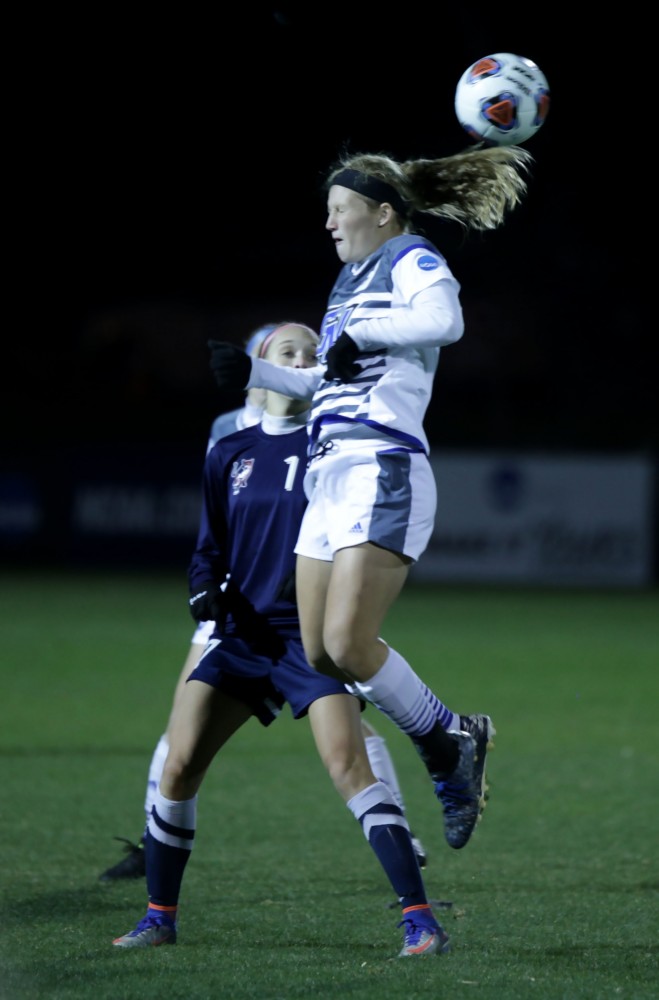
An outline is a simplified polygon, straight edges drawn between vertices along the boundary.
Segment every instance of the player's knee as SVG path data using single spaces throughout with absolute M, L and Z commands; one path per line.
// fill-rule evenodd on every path
M 336 628 L 327 631 L 325 637 L 326 650 L 329 658 L 346 677 L 351 680 L 361 680 L 365 662 L 369 663 L 369 644 L 361 641 L 357 634 L 346 629 Z
M 193 772 L 190 762 L 170 749 L 167 759 L 163 768 L 160 784 L 161 791 L 163 795 L 176 801 L 192 797 L 188 793 L 190 789 L 196 782 L 196 776 Z

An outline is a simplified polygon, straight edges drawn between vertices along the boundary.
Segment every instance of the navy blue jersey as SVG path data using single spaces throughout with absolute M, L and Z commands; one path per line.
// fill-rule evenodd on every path
M 211 581 L 222 584 L 228 574 L 227 598 L 230 611 L 224 630 L 226 635 L 238 634 L 247 638 L 271 629 L 283 636 L 300 638 L 297 606 L 281 596 L 282 587 L 292 579 L 295 567 L 294 549 L 307 500 L 303 491 L 303 480 L 306 469 L 307 433 L 304 425 L 289 433 L 268 434 L 260 424 L 223 437 L 209 452 L 204 463 L 201 519 L 196 548 L 189 567 L 190 593 L 198 593 Z

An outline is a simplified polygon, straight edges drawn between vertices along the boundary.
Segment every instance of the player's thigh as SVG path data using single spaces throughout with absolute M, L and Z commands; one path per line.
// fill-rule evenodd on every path
M 177 681 L 174 693 L 173 701 L 167 728 L 168 735 L 171 730 L 173 724 L 174 714 L 179 703 L 187 682 L 188 678 L 197 665 L 205 647 L 204 643 L 196 642 L 192 642 Z
M 185 686 L 175 711 L 170 734 L 170 745 L 166 767 L 170 771 L 182 772 L 187 771 L 196 773 L 205 771 L 217 752 L 252 715 L 251 709 L 244 703 L 201 681 L 191 680 Z
M 374 642 L 380 635 L 386 615 L 401 592 L 409 572 L 410 561 L 403 556 L 369 543 L 342 549 L 335 554 L 326 602 L 325 617 L 325 641 L 330 655 L 336 656 L 344 643 Z
M 318 663 L 324 656 L 323 634 L 326 598 L 332 571 L 332 563 L 298 554 L 296 566 L 296 585 L 298 612 L 300 620 L 301 634 L 306 656 L 312 664 Z

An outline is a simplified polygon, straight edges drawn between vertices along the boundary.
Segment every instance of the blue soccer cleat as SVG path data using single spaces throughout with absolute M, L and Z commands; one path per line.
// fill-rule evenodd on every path
M 166 944 L 176 944 L 177 935 L 175 922 L 165 914 L 149 912 L 138 924 L 134 930 L 120 937 L 113 940 L 113 945 L 122 948 L 138 948 L 155 947 Z
M 411 907 L 403 911 L 405 915 L 402 921 L 396 926 L 405 928 L 405 934 L 404 945 L 398 957 L 408 957 L 413 956 L 422 957 L 446 952 L 450 949 L 449 937 L 441 926 L 437 923 L 428 907 L 421 908 Z
M 482 799 L 479 777 L 479 770 L 476 760 L 476 744 L 472 736 L 466 732 L 454 732 L 450 734 L 458 743 L 459 756 L 455 769 L 435 782 L 435 794 L 443 806 L 445 837 L 451 848 L 460 849 L 467 844 L 480 817 L 482 809 Z

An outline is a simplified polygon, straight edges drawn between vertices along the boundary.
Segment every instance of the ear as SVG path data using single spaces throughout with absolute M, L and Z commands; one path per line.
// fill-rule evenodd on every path
M 392 207 L 389 203 L 385 202 L 380 204 L 379 209 L 379 214 L 378 227 L 382 227 L 391 221 L 394 215 L 394 211 Z

